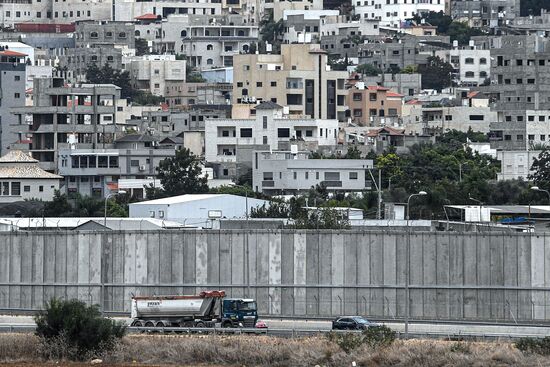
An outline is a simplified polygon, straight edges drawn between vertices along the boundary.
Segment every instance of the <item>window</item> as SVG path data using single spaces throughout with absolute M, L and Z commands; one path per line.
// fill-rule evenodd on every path
M 306 171 L 305 174 L 305 179 L 308 180 L 309 178 L 309 172 Z
M 20 93 L 15 93 L 14 96 L 14 98 L 17 98 L 15 99 L 20 98 Z
M 484 115 L 470 115 L 469 118 L 472 121 L 483 121 L 484 119 Z
M 372 101 L 376 101 L 377 99 L 377 94 L 375 93 L 370 93 L 369 96 L 369 100 Z
M 30 187 L 29 185 L 25 185 L 24 188 L 24 192 L 30 192 Z M 542 139 L 540 140 L 545 140 L 543 139 Z
M 109 167 L 112 168 L 118 168 L 119 164 L 118 156 L 110 156 L 109 159 Z
M 475 75 L 475 73 L 471 71 L 467 71 L 465 74 L 465 77 L 469 78 L 473 78 Z
M 113 33 L 109 31 L 110 32 L 106 32 L 105 35 L 106 38 L 111 38 L 113 37 Z
M 90 34 L 90 38 L 98 38 L 98 33 L 96 32 L 91 32 Z
M 241 138 L 251 138 L 252 136 L 252 128 L 241 128 L 240 130 L 240 134 Z
M 519 134 L 516 136 L 516 140 L 521 141 L 523 141 L 523 136 L 522 134 Z
M 213 50 L 213 45 L 212 44 L 208 44 L 207 46 L 207 50 L 209 51 Z
M 124 32 L 120 32 L 119 34 L 119 38 L 126 38 L 126 33 Z
M 269 144 L 268 143 L 268 139 L 267 136 L 263 136 L 263 142 L 261 142 L 265 145 Z
M 545 135 L 540 135 L 540 139 L 541 141 L 545 141 Z
M 520 78 L 517 78 L 516 80 L 516 84 L 522 84 L 523 82 L 524 81 Z
M 445 115 L 445 120 L 448 121 L 452 121 L 452 115 Z
M 15 82 L 16 81 L 20 81 L 20 77 L 21 76 L 17 75 L 15 76 L 14 77 Z
M 474 64 L 474 59 L 472 58 L 466 58 L 465 60 L 465 64 Z
M 308 137 L 312 137 L 313 135 L 313 131 L 311 130 L 306 130 L 305 134 L 307 138 Z
M 19 182 L 12 182 L 11 185 L 11 195 L 18 196 L 21 194 L 21 183 Z
M 263 116 L 263 129 L 267 129 L 268 125 L 268 120 L 267 116 Z
M 261 82 L 257 82 L 256 85 L 256 87 L 262 87 L 263 85 L 263 83 Z
M 356 117 L 362 117 L 362 109 L 354 109 L 353 112 L 353 116 Z
M 487 72 L 483 71 L 480 71 L 480 75 L 479 73 L 480 78 L 487 78 Z
M 131 160 L 131 166 L 134 167 L 138 167 L 139 165 L 139 160 Z
M 511 135 L 505 135 L 504 138 L 505 141 L 511 141 Z
M 43 186 L 41 184 L 39 187 L 39 192 L 43 192 L 44 190 Z
M 518 59 L 517 61 L 516 59 L 516 64 L 517 66 L 521 66 L 523 65 L 523 61 L 522 59 Z
M 289 138 L 290 136 L 290 129 L 288 128 L 278 128 L 278 137 L 281 138 Z
M 482 65 L 486 65 L 487 63 L 487 59 L 485 58 L 480 58 L 479 63 Z
M 297 177 L 297 172 L 293 172 L 293 177 L 296 181 Z
M 349 179 L 352 180 L 357 180 L 358 178 L 358 173 L 356 172 L 349 172 Z
M 207 59 L 207 65 L 212 65 L 213 63 L 213 59 L 209 59 L 211 58 Z
M 336 181 L 340 180 L 340 173 L 338 172 L 325 172 L 324 175 L 324 180 L 327 181 Z
M 528 136 L 528 140 L 530 141 L 534 141 L 535 139 L 535 135 L 529 134 Z
M 277 82 L 275 81 L 271 81 L 270 84 L 271 87 L 276 87 L 277 86 Z
M 242 88 L 243 87 L 243 83 L 241 82 L 237 82 L 237 86 L 238 88 Z
M 187 35 L 187 34 L 186 30 L 182 30 L 180 33 L 181 38 L 182 37 L 186 37 Z
M 545 116 L 539 116 L 539 120 L 540 122 L 544 122 L 545 120 Z
M 362 94 L 360 93 L 353 93 L 353 101 L 361 101 L 362 99 Z
M 263 175 L 263 180 L 273 180 L 273 172 L 264 172 Z
M 527 84 L 535 84 L 535 79 L 527 79 Z

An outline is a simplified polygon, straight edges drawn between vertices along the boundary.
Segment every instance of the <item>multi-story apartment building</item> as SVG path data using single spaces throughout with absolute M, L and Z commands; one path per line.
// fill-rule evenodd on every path
M 168 21 L 161 23 L 161 39 L 154 42 L 154 48 L 158 51 L 164 53 L 173 53 L 185 55 L 189 64 L 199 70 L 232 66 L 234 57 L 239 54 L 248 52 L 251 44 L 258 42 L 258 28 L 257 24 L 246 23 L 245 18 L 239 15 L 216 16 L 202 15 L 174 15 L 169 17 Z
M 478 1 L 460 0 L 451 0 L 451 16 L 456 20 L 462 22 L 467 22 L 472 27 L 488 27 L 492 28 L 506 26 L 512 22 L 520 13 L 520 0 L 482 0 Z
M 276 21 L 283 18 L 284 12 L 290 10 L 323 10 L 323 0 L 298 0 L 294 1 L 280 0 L 267 0 L 260 2 L 261 10 L 261 15 L 267 16 L 268 13 L 272 14 L 274 20 Z
M 75 144 L 84 149 L 108 148 L 115 140 L 115 133 L 124 131 L 117 118 L 118 101 L 120 97 L 120 88 L 116 86 L 107 84 L 98 85 L 82 84 L 71 86 L 64 86 L 64 79 L 54 78 L 52 79 L 35 79 L 34 90 L 34 105 L 30 107 L 20 107 L 11 109 L 17 121 L 12 127 L 12 131 L 18 135 L 17 141 L 23 141 L 30 138 L 30 144 L 26 147 L 32 154 L 34 158 L 40 161 L 42 168 L 53 172 L 58 166 L 58 157 L 57 153 L 60 149 L 69 148 Z
M 379 35 L 379 21 L 374 19 L 368 19 L 352 20 L 345 16 L 340 15 L 336 16 L 328 16 L 321 19 L 320 32 L 320 39 L 321 47 L 332 55 L 338 55 L 342 58 L 358 58 L 358 46 L 363 43 L 370 37 Z
M 234 172 L 229 173 L 234 165 L 243 161 L 251 161 L 252 150 L 272 150 L 289 149 L 289 143 L 294 142 L 310 150 L 316 150 L 321 147 L 336 146 L 338 139 L 338 121 L 333 119 L 290 118 L 293 116 L 283 116 L 283 107 L 269 101 L 260 104 L 255 107 L 256 112 L 253 118 L 243 119 L 229 119 L 207 120 L 205 126 L 205 158 L 208 163 L 220 165 L 215 169 L 219 178 L 231 176 L 235 174 Z
M 6 49 L 0 49 L 0 144 L 0 150 L 1 154 L 5 154 L 10 145 L 24 138 L 19 135 L 15 126 L 18 120 L 16 116 L 11 113 L 13 108 L 21 107 L 25 106 L 26 64 L 25 62 L 26 54 Z
M 190 2 L 186 2 L 175 0 L 164 0 L 152 2 L 133 0 L 124 0 L 120 1 L 116 1 L 114 5 L 114 21 L 130 22 L 141 16 L 148 14 L 152 14 L 166 19 L 169 15 L 181 15 L 185 14 L 194 15 L 222 15 L 222 0 L 198 0 Z
M 124 69 L 129 72 L 134 88 L 149 92 L 154 95 L 161 96 L 173 96 L 178 94 L 178 87 L 185 83 L 186 77 L 186 60 L 176 60 L 175 55 L 145 55 L 143 56 L 135 56 L 124 60 Z
M 540 16 L 517 17 L 509 22 L 507 26 L 509 28 L 512 30 L 513 34 L 517 34 L 519 32 L 531 33 L 536 32 L 547 32 L 550 28 L 550 9 L 542 9 L 541 7 L 541 12 Z
M 26 0 L 11 0 L 0 3 L 0 21 L 4 27 L 9 27 L 14 28 L 17 23 L 25 23 L 48 24 L 54 23 L 61 24 L 87 20 L 106 21 L 112 19 L 112 0 L 67 0 L 63 1 L 53 0 L 42 0 L 38 1 Z
M 431 11 L 436 12 L 445 11 L 445 0 L 405 0 L 401 1 L 397 0 L 374 0 L 370 1 L 364 0 L 355 0 L 351 2 L 355 9 L 355 13 L 364 19 L 375 19 L 379 20 L 381 25 L 388 26 L 395 28 L 400 28 L 403 21 L 411 18 L 416 14 L 428 13 Z
M 529 144 L 528 135 L 547 136 L 550 130 L 545 131 L 538 128 L 530 128 L 533 124 L 546 123 L 550 114 L 550 81 L 546 76 L 550 69 L 550 38 L 534 35 L 507 36 L 495 37 L 483 43 L 490 47 L 491 57 L 491 84 L 483 89 L 494 100 L 494 109 L 497 113 L 497 117 L 491 124 L 492 147 L 497 149 L 516 150 L 526 149 Z M 539 131 L 536 133 L 529 133 L 529 131 Z
M 497 180 L 528 180 L 529 175 L 535 173 L 531 169 L 535 158 L 537 158 L 541 152 L 540 150 L 497 150 L 497 158 L 501 164 L 501 171 L 497 175 Z
M 370 188 L 371 181 L 368 170 L 373 168 L 373 161 L 360 159 L 309 159 L 309 152 L 275 151 L 255 151 L 253 166 L 253 188 L 257 192 L 269 195 L 283 195 L 303 193 L 317 185 L 324 185 L 329 191 L 352 192 L 361 192 Z
M 316 119 L 337 119 L 341 121 L 345 120 L 347 107 L 345 103 L 346 92 L 345 83 L 348 76 L 347 71 L 332 71 L 327 63 L 327 53 L 315 44 L 294 44 L 288 45 L 282 44 L 280 55 L 262 54 L 249 54 L 235 56 L 235 62 L 233 80 L 233 111 L 253 111 L 258 101 L 270 101 L 288 107 L 289 114 L 305 116 Z
M 320 27 L 322 19 L 330 16 L 335 17 L 339 15 L 339 10 L 285 10 L 283 14 L 283 19 L 285 23 L 285 28 L 283 36 L 283 43 L 319 43 L 320 35 Z
M 385 39 L 379 38 L 360 45 L 358 49 L 359 61 L 360 64 L 371 64 L 384 70 L 395 68 L 403 68 L 407 66 L 414 65 L 426 64 L 428 57 L 433 55 L 435 51 L 450 48 L 450 45 L 447 46 L 449 40 L 448 37 L 432 36 L 418 37 L 406 35 L 399 39 Z
M 88 65 L 93 63 L 101 67 L 106 64 L 110 65 L 114 69 L 118 70 L 122 69 L 123 50 L 135 49 L 134 25 L 129 23 L 119 22 L 103 22 L 87 21 L 77 23 L 75 31 L 75 48 L 66 50 L 65 54 L 59 58 L 59 63 L 61 67 L 66 67 L 71 72 L 68 74 L 70 81 L 84 81 Z
M 362 79 L 355 80 L 355 78 L 359 78 L 359 75 L 354 74 L 354 79 L 347 81 L 351 85 L 358 81 L 362 81 L 367 85 L 377 85 L 385 87 L 405 96 L 413 96 L 421 92 L 421 75 L 416 73 L 410 74 L 398 74 L 384 73 L 377 76 L 362 76 Z
M 161 161 L 175 155 L 175 149 L 171 147 L 160 147 L 157 138 L 147 134 L 129 134 L 117 139 L 106 149 L 99 148 L 93 149 L 80 148 L 78 143 L 71 148 L 64 148 L 57 150 L 58 160 L 57 172 L 64 177 L 64 189 L 69 194 L 79 193 L 86 196 L 104 197 L 113 191 L 118 191 L 118 179 L 135 179 L 139 180 L 156 176 L 156 169 Z M 133 190 L 134 195 L 143 198 L 143 190 Z
M 461 86 L 476 86 L 484 84 L 490 77 L 491 66 L 490 59 L 490 50 L 476 49 L 474 45 L 468 48 L 460 49 L 456 47 L 451 50 L 436 51 L 435 54 L 453 66 L 455 70 L 454 80 Z
M 401 110 L 403 95 L 395 92 L 387 88 L 378 86 L 368 86 L 363 82 L 359 82 L 354 84 L 349 90 L 347 102 L 351 112 L 352 122 L 361 126 L 385 126 L 383 125 L 395 126 L 400 125 Z

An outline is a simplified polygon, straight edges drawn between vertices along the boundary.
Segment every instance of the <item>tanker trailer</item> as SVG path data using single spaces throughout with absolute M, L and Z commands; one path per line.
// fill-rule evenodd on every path
M 252 299 L 226 298 L 225 291 L 204 291 L 197 295 L 161 296 L 132 296 L 131 315 L 133 321 L 131 326 L 142 327 L 213 327 L 217 325 L 224 327 L 254 327 L 258 318 L 257 313 L 256 302 Z

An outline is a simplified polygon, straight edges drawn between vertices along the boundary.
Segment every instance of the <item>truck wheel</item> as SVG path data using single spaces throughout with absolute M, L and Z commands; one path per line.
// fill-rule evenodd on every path
M 230 321 L 225 321 L 222 325 L 223 328 L 231 328 L 233 327 L 233 323 Z
M 196 323 L 195 326 L 195 327 L 200 328 L 204 328 L 205 326 L 204 322 L 200 321 Z
M 154 326 L 153 322 L 149 321 L 147 321 L 144 326 L 150 328 L 154 328 Z M 152 333 L 155 331 L 151 329 L 149 329 L 145 332 Z

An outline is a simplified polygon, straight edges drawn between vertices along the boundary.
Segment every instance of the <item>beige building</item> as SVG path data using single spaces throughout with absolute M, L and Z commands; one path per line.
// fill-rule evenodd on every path
M 247 114 L 253 114 L 255 105 L 262 101 L 270 101 L 283 106 L 288 114 L 320 119 L 337 119 L 341 121 L 345 121 L 347 91 L 345 87 L 348 71 L 332 71 L 327 63 L 328 59 L 327 53 L 317 44 L 282 44 L 280 55 L 264 54 L 246 54 L 234 56 L 233 95 L 233 108 L 237 115 L 246 118 Z
M 366 86 L 364 82 L 359 82 L 349 89 L 348 99 L 347 104 L 350 108 L 352 121 L 356 124 L 363 126 L 396 125 L 399 121 L 402 111 L 402 103 L 403 95 L 392 91 L 390 89 L 378 86 Z

